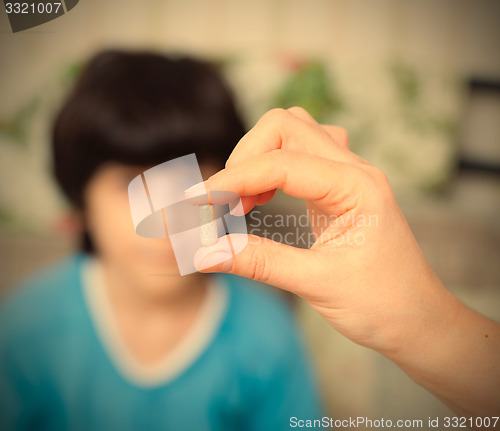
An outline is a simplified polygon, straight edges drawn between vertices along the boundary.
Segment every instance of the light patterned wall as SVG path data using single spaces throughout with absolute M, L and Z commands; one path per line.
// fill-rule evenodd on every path
M 54 193 L 47 172 L 46 140 L 51 117 L 65 88 L 61 86 L 61 72 L 71 61 L 78 61 L 99 49 L 112 46 L 186 52 L 210 58 L 231 58 L 228 75 L 241 101 L 242 108 L 251 125 L 271 104 L 271 97 L 283 83 L 290 72 L 283 62 L 285 56 L 300 58 L 319 58 L 324 62 L 349 110 L 331 120 L 349 128 L 353 145 L 365 157 L 385 170 L 397 190 L 412 190 L 447 175 L 455 151 L 451 135 L 430 134 L 422 137 L 400 120 L 401 109 L 396 99 L 388 68 L 392 61 L 397 60 L 414 68 L 422 78 L 420 110 L 433 112 L 443 118 L 456 120 L 460 115 L 462 93 L 459 79 L 472 73 L 500 77 L 500 56 L 496 55 L 500 32 L 498 21 L 500 6 L 497 1 L 447 0 L 406 1 L 402 0 L 288 0 L 172 0 L 166 1 L 82 0 L 76 8 L 65 16 L 42 26 L 18 34 L 9 34 L 5 14 L 0 15 L 0 53 L 1 57 L 0 82 L 1 87 L 0 120 L 8 120 L 34 98 L 40 99 L 40 106 L 29 125 L 29 141 L 24 149 L 11 144 L 0 135 L 0 207 L 8 210 L 24 225 L 42 229 L 52 222 L 61 200 Z

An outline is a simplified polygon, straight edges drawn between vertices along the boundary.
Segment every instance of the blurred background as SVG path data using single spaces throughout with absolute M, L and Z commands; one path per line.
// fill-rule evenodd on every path
M 249 128 L 270 107 L 305 106 L 318 121 L 340 125 L 349 130 L 352 150 L 385 171 L 419 243 L 445 285 L 471 307 L 500 321 L 500 13 L 500 3 L 495 0 L 370 0 L 245 0 L 82 0 L 69 14 L 38 27 L 12 35 L 5 12 L 0 13 L 0 286 L 1 295 L 26 274 L 73 251 L 74 242 L 67 204 L 51 180 L 48 140 L 53 115 L 87 57 L 104 48 L 148 49 L 168 53 L 187 53 L 219 63 L 236 94 Z M 342 338 L 304 304 L 297 300 L 295 308 L 313 358 L 329 415 L 334 417 L 365 416 L 375 418 L 421 418 L 450 415 L 450 411 L 381 356 Z M 263 209 L 273 214 L 304 213 L 304 205 L 281 194 Z

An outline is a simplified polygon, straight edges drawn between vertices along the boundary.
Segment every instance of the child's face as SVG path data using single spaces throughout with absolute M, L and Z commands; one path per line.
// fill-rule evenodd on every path
M 114 163 L 109 163 L 100 167 L 90 180 L 85 190 L 85 221 L 99 257 L 103 264 L 117 273 L 123 275 L 128 280 L 149 291 L 163 290 L 166 284 L 172 284 L 172 276 L 179 277 L 175 256 L 169 239 L 153 239 L 140 237 L 135 232 L 129 207 L 128 186 L 131 180 L 149 167 L 145 166 L 132 166 Z M 205 165 L 200 167 L 204 179 L 217 171 L 212 165 Z M 170 277 L 159 276 L 168 274 Z

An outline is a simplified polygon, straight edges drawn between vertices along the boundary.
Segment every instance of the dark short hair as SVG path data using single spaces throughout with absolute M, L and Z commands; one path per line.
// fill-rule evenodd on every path
M 90 178 L 103 163 L 111 161 L 132 165 L 155 165 L 171 159 L 195 152 L 199 162 L 210 161 L 222 167 L 236 144 L 246 131 L 243 122 L 237 111 L 232 93 L 215 66 L 207 62 L 185 56 L 165 56 L 148 52 L 128 52 L 112 50 L 99 53 L 92 58 L 83 69 L 73 89 L 56 117 L 52 133 L 54 175 L 67 198 L 77 208 L 84 209 L 84 189 Z M 93 251 L 87 235 L 83 247 L 87 251 Z

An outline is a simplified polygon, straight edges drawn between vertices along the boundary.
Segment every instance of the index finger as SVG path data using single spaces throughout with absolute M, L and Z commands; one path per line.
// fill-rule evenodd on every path
M 334 129 L 325 129 L 317 123 L 311 124 L 312 117 L 306 120 L 287 110 L 276 108 L 263 115 L 256 124 L 237 144 L 226 163 L 226 167 L 230 167 L 243 161 L 272 150 L 283 149 L 313 155 L 318 155 L 325 158 L 342 162 L 354 162 L 358 158 L 344 146 L 337 143 L 330 133 Z M 340 133 L 337 129 L 334 133 Z
M 285 150 L 274 150 L 250 159 L 231 167 L 226 168 L 215 174 L 206 181 L 186 190 L 186 198 L 190 199 L 194 196 L 199 195 L 199 189 L 203 187 L 207 190 L 223 190 L 233 192 L 243 197 L 248 196 L 255 196 L 278 188 L 288 195 L 298 198 L 317 201 L 319 205 L 333 214 L 338 215 L 349 209 L 357 206 L 360 193 L 354 193 L 354 189 L 361 185 L 360 169 L 355 165 L 338 162 L 318 157 Z
M 320 124 L 303 108 L 296 106 L 287 109 L 287 111 L 311 125 L 325 132 L 333 139 L 334 143 L 340 146 L 349 150 L 349 137 L 347 131 L 343 128 L 338 126 L 330 125 Z

